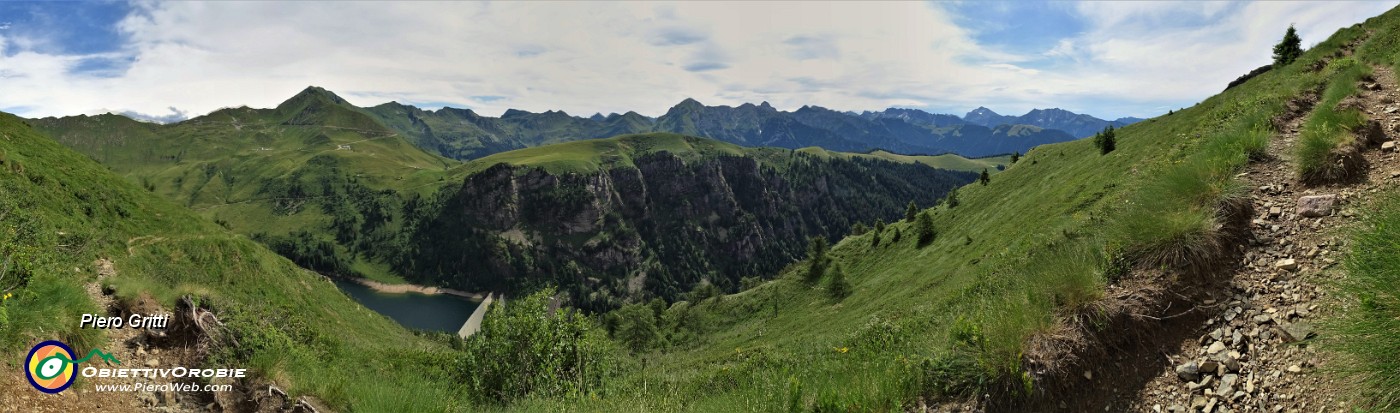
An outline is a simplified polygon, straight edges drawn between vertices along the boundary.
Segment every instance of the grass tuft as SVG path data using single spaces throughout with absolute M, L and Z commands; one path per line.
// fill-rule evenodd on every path
M 1372 74 L 1370 66 L 1349 58 L 1335 59 L 1329 65 L 1336 74 L 1329 83 L 1313 113 L 1303 125 L 1294 155 L 1300 178 L 1307 182 L 1317 183 L 1346 179 L 1361 169 L 1361 160 L 1355 153 L 1355 146 L 1367 143 L 1358 141 L 1355 131 L 1361 128 L 1367 121 L 1366 116 L 1357 108 L 1342 104 L 1344 100 L 1358 93 L 1358 82 Z
M 1344 368 L 1339 370 L 1341 374 L 1353 380 L 1361 396 L 1371 401 L 1378 411 L 1396 411 L 1400 406 L 1400 360 L 1396 355 L 1400 353 L 1400 194 L 1394 194 L 1380 203 L 1379 208 L 1363 221 L 1363 230 L 1354 236 L 1349 253 L 1344 262 L 1348 276 L 1340 285 L 1347 308 L 1331 326 L 1335 333 L 1330 343 L 1343 354 Z

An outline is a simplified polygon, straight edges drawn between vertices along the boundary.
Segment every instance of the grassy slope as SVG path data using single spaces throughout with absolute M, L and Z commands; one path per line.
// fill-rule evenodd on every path
M 1393 192 L 1379 198 L 1371 211 L 1352 235 L 1348 246 L 1350 251 L 1343 263 L 1347 276 L 1339 285 L 1345 313 L 1328 323 L 1333 337 L 1324 343 L 1341 353 L 1342 367 L 1337 370 L 1351 383 L 1355 383 L 1354 392 L 1372 404 L 1367 411 L 1400 411 L 1400 359 L 1400 306 L 1400 193 Z M 1388 30 L 1378 31 L 1372 40 L 1360 48 L 1358 54 L 1363 63 L 1386 66 L 1396 71 L 1400 71 L 1400 33 L 1400 20 L 1387 15 L 1380 23 L 1390 26 Z
M 954 154 L 930 155 L 905 155 L 879 150 L 864 154 L 849 153 L 829 151 L 818 147 L 801 148 L 797 151 L 822 156 L 838 156 L 848 159 L 856 157 L 870 159 L 875 159 L 906 163 L 919 163 L 936 168 L 961 171 L 978 172 L 985 169 L 992 173 L 999 172 L 998 166 L 1007 167 L 1010 163 L 1011 155 L 1005 155 L 980 158 L 967 158 Z
M 530 167 L 540 167 L 552 173 L 590 173 L 609 168 L 633 166 L 633 159 L 643 155 L 665 151 L 687 158 L 695 158 L 724 155 L 735 156 L 751 156 L 770 159 L 776 159 L 787 153 L 786 149 L 744 147 L 720 141 L 670 133 L 647 133 L 617 136 L 609 138 L 566 142 L 505 152 L 470 161 L 451 170 L 448 181 L 455 181 L 499 163 Z M 900 155 L 878 150 L 867 155 L 833 151 L 812 147 L 796 151 L 826 157 L 839 157 L 843 159 L 861 158 L 908 163 L 921 163 L 935 168 L 965 171 L 979 171 L 984 168 L 995 170 L 996 166 L 1009 163 L 1009 156 L 968 159 L 956 155 L 918 156 Z
M 301 230 L 323 233 L 333 219 L 318 208 L 305 208 L 294 214 L 278 213 L 273 205 L 281 195 L 263 192 L 268 185 L 283 186 L 297 178 L 309 192 L 308 196 L 320 196 L 320 188 L 313 182 L 324 177 L 347 175 L 369 188 L 429 192 L 444 184 L 444 171 L 458 162 L 424 152 L 327 91 L 311 88 L 274 109 L 233 108 L 220 110 L 205 116 L 170 125 L 146 124 L 115 115 L 36 119 L 31 121 L 61 142 L 92 157 L 118 173 L 156 193 L 177 200 L 205 216 L 225 223 L 241 234 L 265 233 L 279 236 Z M 387 282 L 403 282 L 400 278 L 357 257 L 352 264 L 363 275 Z
M 1266 74 L 1187 109 L 1119 129 L 1117 151 L 1102 156 L 1088 139 L 1036 148 L 985 186 L 973 184 L 960 191 L 961 206 L 951 210 L 940 206 L 931 211 L 939 236 L 929 247 L 917 248 L 909 223 L 890 225 L 904 234 L 900 243 L 871 247 L 870 234 L 844 239 L 832 249 L 855 292 L 839 302 L 797 280 L 803 268 L 795 264 L 782 278 L 756 288 L 693 306 L 689 316 L 706 324 L 709 332 L 674 347 L 638 355 L 650 364 L 619 382 L 617 396 L 592 402 L 589 408 L 649 411 L 709 410 L 720 411 L 774 410 L 789 405 L 867 409 L 902 409 L 922 394 L 937 393 L 959 374 L 937 377 L 930 365 L 959 370 L 958 360 L 1015 377 L 1021 344 L 1027 337 L 1054 325 L 1058 309 L 1053 302 L 1077 293 L 1081 301 L 1099 296 L 1107 279 L 1097 254 L 1041 254 L 1054 245 L 1085 245 L 1099 251 L 1106 242 L 1146 256 L 1187 243 L 1213 228 L 1215 203 L 1228 200 L 1233 174 L 1268 136 L 1268 119 L 1282 112 L 1286 101 L 1324 83 L 1335 71 L 1309 72 L 1304 68 L 1361 34 L 1361 30 L 1344 30 L 1307 53 L 1298 63 Z M 973 332 L 982 347 L 970 354 L 957 354 L 950 336 L 952 331 Z M 559 408 L 554 401 L 540 400 L 522 406 L 527 411 Z M 1176 208 L 1164 213 L 1153 202 Z M 952 354 L 953 364 L 936 364 Z M 1166 232 L 1130 230 L 1156 227 Z M 1055 268 L 1081 269 L 1080 275 Z
M 687 157 L 726 155 L 742 156 L 756 150 L 718 141 L 668 133 L 651 133 L 647 134 L 626 135 L 604 139 L 582 140 L 522 149 L 496 154 L 470 161 L 462 166 L 452 170 L 451 176 L 466 176 L 500 163 L 507 163 L 513 165 L 543 168 L 552 173 L 591 173 L 608 168 L 633 166 L 633 159 L 638 156 L 664 151 Z
M 286 125 L 286 120 L 301 121 L 294 108 L 265 109 L 231 108 L 173 125 L 149 125 L 115 115 L 33 120 L 61 142 L 84 153 L 122 175 L 161 194 L 177 200 L 209 217 L 225 220 L 242 233 L 265 232 L 279 234 L 321 223 L 326 217 L 315 210 L 289 216 L 273 214 L 259 190 L 265 182 L 287 181 L 294 172 L 323 173 L 307 166 L 311 159 L 325 155 L 334 159 L 340 169 L 355 174 L 363 184 L 375 189 L 415 187 L 438 183 L 444 170 L 457 162 L 426 153 L 386 129 L 355 117 L 352 109 L 329 103 L 331 115 L 312 119 L 320 125 Z M 338 150 L 339 145 L 349 145 L 351 150 Z M 283 106 L 296 103 L 296 97 Z
M 214 363 L 249 367 L 296 393 L 312 393 L 339 409 L 427 411 L 451 408 L 457 398 L 443 373 L 449 348 L 442 342 L 418 337 L 389 320 L 357 305 L 329 282 L 159 196 L 151 194 L 31 128 L 14 116 L 0 113 L 0 200 L 0 232 L 6 239 L 0 253 L 28 267 L 33 278 L 3 303 L 5 325 L 0 330 L 0 350 L 7 360 L 20 360 L 20 353 L 39 340 L 58 338 L 74 343 L 80 352 L 106 342 L 95 330 L 74 331 L 76 314 L 95 310 L 81 286 L 95 280 L 90 264 L 97 258 L 112 258 L 119 274 L 104 282 L 113 285 L 120 297 L 149 292 L 170 309 L 179 296 L 188 294 L 203 298 L 237 334 L 242 346 L 217 352 Z

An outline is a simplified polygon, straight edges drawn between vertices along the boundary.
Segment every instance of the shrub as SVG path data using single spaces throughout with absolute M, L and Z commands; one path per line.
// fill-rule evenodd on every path
M 762 284 L 764 280 L 760 277 L 754 276 L 746 276 L 741 278 L 740 282 L 741 290 L 749 290 L 754 288 Z
M 528 296 L 493 305 L 484 319 L 480 330 L 465 341 L 458 374 L 467 389 L 464 393 L 479 403 L 504 403 L 527 396 L 554 397 L 582 394 L 597 387 L 611 367 L 611 350 L 607 341 L 588 319 L 571 313 L 548 314 L 548 304 L 554 289 L 545 289 Z M 634 306 L 634 312 L 640 311 L 651 319 L 652 311 L 644 306 Z
M 1010 163 L 1013 164 L 1017 163 L 1019 161 L 1021 154 L 1018 152 L 1014 152 L 1010 159 Z
M 949 208 L 954 208 L 959 205 L 958 192 L 958 188 L 952 188 L 947 194 L 944 199 L 943 203 Z
M 634 352 L 640 351 L 648 348 L 657 337 L 658 333 L 656 322 L 658 314 L 649 306 L 633 304 L 625 306 L 614 311 L 610 314 L 616 319 L 616 329 L 613 337 Z

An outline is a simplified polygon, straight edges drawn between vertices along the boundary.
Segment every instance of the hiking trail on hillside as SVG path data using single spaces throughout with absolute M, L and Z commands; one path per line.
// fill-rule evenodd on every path
M 1239 177 L 1248 185 L 1254 210 L 1244 252 L 1227 283 L 1195 306 L 1207 310 L 1206 318 L 1190 336 L 1175 345 L 1168 343 L 1163 355 L 1169 368 L 1162 370 L 1134 393 L 1120 394 L 1105 406 L 1106 411 L 1167 412 L 1274 412 L 1351 411 L 1344 389 L 1349 387 L 1327 372 L 1331 364 L 1327 353 L 1318 351 L 1313 342 L 1319 333 L 1318 321 L 1341 310 L 1329 286 L 1344 274 L 1338 263 L 1344 253 L 1345 229 L 1355 224 L 1356 211 L 1383 188 L 1391 188 L 1400 176 L 1400 167 L 1392 138 L 1400 121 L 1396 74 L 1388 67 L 1374 67 L 1373 81 L 1363 82 L 1359 96 L 1352 103 L 1385 130 L 1385 144 L 1363 148 L 1361 154 L 1365 162 L 1359 177 L 1339 183 L 1303 185 L 1292 159 L 1305 116 L 1292 116 L 1269 144 L 1267 159 L 1251 163 Z

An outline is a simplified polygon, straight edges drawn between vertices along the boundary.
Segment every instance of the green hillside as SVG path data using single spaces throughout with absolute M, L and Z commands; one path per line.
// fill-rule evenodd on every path
M 390 205 L 397 206 L 404 195 L 433 190 L 442 185 L 446 169 L 459 163 L 422 151 L 357 108 L 324 89 L 311 87 L 273 109 L 232 108 L 171 125 L 147 124 L 116 115 L 84 116 L 38 119 L 29 121 L 59 141 L 83 153 L 152 192 L 170 198 L 244 235 L 263 234 L 267 243 L 306 231 L 325 241 L 334 239 L 325 231 L 339 222 L 346 231 L 367 231 L 379 221 L 393 221 Z M 357 258 L 339 264 L 337 270 L 348 272 L 352 265 L 365 275 L 393 282 L 396 278 Z
M 76 321 L 81 313 L 100 312 L 83 287 L 94 282 L 110 286 L 124 302 L 149 294 L 165 309 L 176 309 L 180 297 L 190 297 L 217 315 L 238 343 L 216 342 L 200 365 L 215 367 L 243 366 L 255 371 L 255 381 L 240 385 L 251 388 L 273 382 L 296 395 L 310 394 L 334 409 L 442 411 L 459 404 L 457 387 L 439 385 L 456 380 L 443 360 L 451 360 L 450 345 L 443 339 L 417 336 L 378 314 L 365 310 L 318 275 L 302 269 L 242 236 L 233 234 L 194 213 L 117 176 L 91 160 L 64 147 L 10 114 L 0 114 L 0 253 L 8 270 L 0 285 L 10 298 L 0 305 L 0 349 L 11 368 L 31 344 L 48 339 L 62 339 L 82 353 L 97 347 L 110 351 L 124 343 L 109 343 L 102 330 L 78 330 Z M 94 260 L 111 259 L 116 273 L 99 280 Z M 33 390 L 17 386 L 3 392 Z
M 915 222 L 900 222 L 834 243 L 830 262 L 812 279 L 811 260 L 788 267 L 780 279 L 739 293 L 665 305 L 650 312 L 625 308 L 610 315 L 614 337 L 629 343 L 648 365 L 616 383 L 626 389 L 614 398 L 584 401 L 584 409 L 660 411 L 750 411 L 788 408 L 823 411 L 910 410 L 926 402 L 961 400 L 988 393 L 996 395 L 991 407 L 1015 403 L 1027 392 L 1063 388 L 1084 379 L 1054 358 L 1087 349 L 1062 342 L 1060 350 L 1032 346 L 1068 337 L 1088 346 L 1133 325 L 1126 311 L 1162 311 L 1161 306 L 1134 307 L 1115 292 L 1138 284 L 1173 290 L 1192 277 L 1210 276 L 1193 271 L 1223 257 L 1222 241 L 1239 213 L 1241 182 L 1235 174 L 1259 155 L 1275 133 L 1273 119 L 1289 110 L 1289 101 L 1333 82 L 1351 82 L 1352 67 L 1377 56 L 1348 57 L 1343 45 L 1360 42 L 1359 52 L 1394 49 L 1385 43 L 1400 27 L 1399 11 L 1338 32 L 1287 66 L 1278 68 L 1184 110 L 1118 129 L 1116 150 L 1103 154 L 1090 139 L 1038 147 L 984 185 L 974 183 L 958 191 L 956 208 L 946 204 L 925 211 L 937 235 L 921 246 Z M 835 267 L 842 268 L 850 293 L 834 298 L 829 292 Z M 549 411 L 580 402 L 540 400 L 521 406 L 527 410 Z
M 450 172 L 452 176 L 466 176 L 500 163 L 518 166 L 542 168 L 552 173 L 589 173 L 612 168 L 634 166 L 633 159 L 638 156 L 665 151 L 693 159 L 722 155 L 743 156 L 773 150 L 761 148 L 746 148 L 736 145 L 713 140 L 668 133 L 651 133 L 616 136 L 611 138 L 576 141 L 515 150 L 496 154 L 469 161 Z
M 881 150 L 873 151 L 866 154 L 858 154 L 828 151 L 819 147 L 802 148 L 799 151 L 820 156 L 837 156 L 849 159 L 855 157 L 870 159 L 878 159 L 904 163 L 918 163 L 941 169 L 975 172 L 985 169 L 992 173 L 998 172 L 1011 164 L 1011 155 L 1007 155 L 979 158 L 966 158 L 955 154 L 929 155 L 903 155 Z

